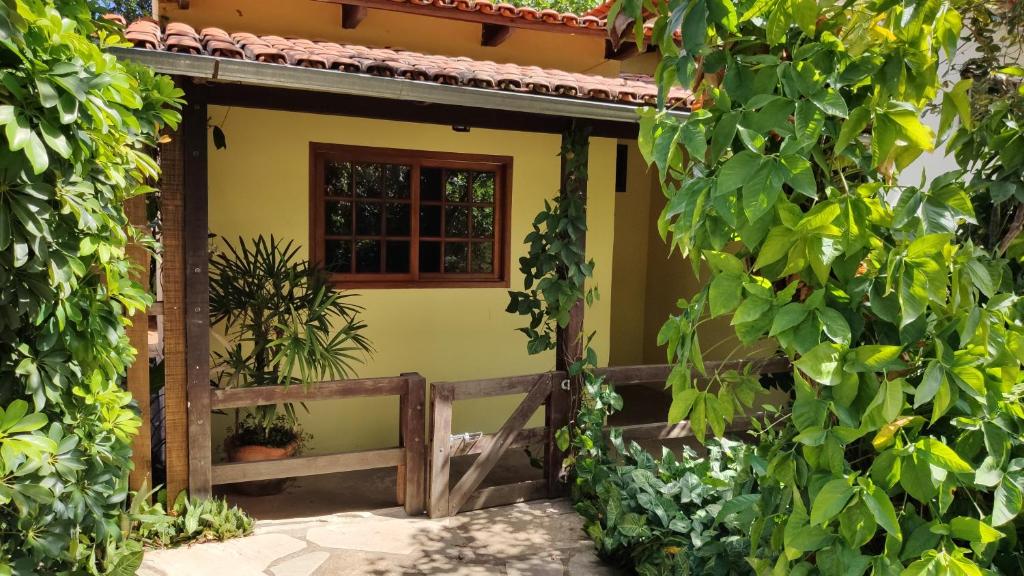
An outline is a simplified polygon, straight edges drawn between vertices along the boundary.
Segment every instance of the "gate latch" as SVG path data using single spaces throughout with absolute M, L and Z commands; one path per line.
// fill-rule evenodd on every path
M 475 441 L 479 439 L 483 436 L 483 432 L 469 432 L 465 433 L 455 434 L 450 435 L 450 443 L 461 442 L 469 443 Z

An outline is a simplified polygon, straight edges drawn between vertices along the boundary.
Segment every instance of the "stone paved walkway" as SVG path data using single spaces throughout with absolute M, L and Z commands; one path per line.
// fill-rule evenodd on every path
M 581 521 L 566 500 L 533 502 L 461 514 L 447 519 L 408 518 L 400 508 L 299 519 L 258 522 L 252 537 L 175 549 L 149 551 L 138 576 L 413 576 L 436 575 L 469 576 L 611 576 L 619 573 L 603 565 L 593 554 L 593 544 L 582 534 Z

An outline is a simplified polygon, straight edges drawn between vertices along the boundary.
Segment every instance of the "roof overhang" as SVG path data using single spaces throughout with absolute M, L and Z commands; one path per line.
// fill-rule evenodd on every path
M 638 123 L 637 106 L 632 105 L 529 93 L 520 93 L 465 86 L 457 86 L 399 78 L 307 68 L 208 56 L 132 48 L 109 48 L 110 52 L 119 58 L 145 65 L 163 74 L 270 88 L 288 89 L 393 100 L 486 109 L 565 118 L 573 118 L 631 124 Z M 668 111 L 670 115 L 680 118 L 688 116 L 686 111 Z

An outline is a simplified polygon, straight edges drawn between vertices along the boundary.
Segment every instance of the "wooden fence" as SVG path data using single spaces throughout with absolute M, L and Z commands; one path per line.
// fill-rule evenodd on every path
M 289 459 L 212 465 L 209 476 L 213 485 L 389 467 L 398 467 L 397 499 L 409 515 L 421 514 L 425 508 L 425 415 L 424 398 L 426 383 L 420 374 L 412 373 L 396 377 L 322 382 L 307 390 L 300 386 L 282 386 L 230 389 L 213 389 L 210 405 L 214 409 L 228 409 L 291 402 L 304 402 L 378 396 L 400 396 L 400 438 L 399 447 L 298 457 Z M 192 458 L 192 467 L 211 461 L 207 458 Z M 201 445 L 209 446 L 209 435 Z
M 561 493 L 553 468 L 561 464 L 551 457 L 557 426 L 524 428 L 525 424 L 543 403 L 549 415 L 553 410 L 554 400 L 567 376 L 565 372 L 553 371 L 522 376 L 470 381 L 432 383 L 431 388 L 432 413 L 430 420 L 429 499 L 427 509 L 432 518 L 452 516 L 460 512 L 552 496 Z M 452 435 L 453 403 L 457 400 L 527 394 L 500 429 L 493 434 Z M 545 478 L 477 489 L 507 450 L 542 443 L 546 446 Z M 629 386 L 665 383 L 674 366 L 668 365 L 644 365 L 603 368 L 595 372 L 616 388 Z M 664 440 L 693 436 L 689 422 L 661 422 L 618 426 L 624 440 Z M 730 362 L 706 362 L 706 372 L 713 373 L 734 369 L 742 370 L 749 365 L 754 373 L 765 374 L 788 372 L 791 364 L 784 357 Z M 479 454 L 467 472 L 452 487 L 450 470 L 452 457 Z M 732 429 L 747 429 L 749 419 L 737 418 Z

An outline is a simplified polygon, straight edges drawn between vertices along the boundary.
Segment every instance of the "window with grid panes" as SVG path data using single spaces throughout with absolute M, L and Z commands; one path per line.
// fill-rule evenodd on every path
M 442 286 L 507 286 L 508 214 L 510 157 L 455 154 L 315 144 L 311 145 L 311 253 L 338 282 L 368 285 L 395 286 L 419 285 Z

